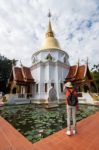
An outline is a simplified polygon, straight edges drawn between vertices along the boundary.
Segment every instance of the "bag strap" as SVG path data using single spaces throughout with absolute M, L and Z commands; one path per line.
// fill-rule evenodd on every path
M 69 88 L 68 91 L 71 93 L 69 94 L 73 94 L 75 90 L 75 89 L 72 91 L 71 92 Z

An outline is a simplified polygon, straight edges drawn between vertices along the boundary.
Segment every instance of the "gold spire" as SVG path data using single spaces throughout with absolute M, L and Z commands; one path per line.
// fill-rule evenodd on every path
M 50 9 L 49 8 L 48 18 L 49 17 L 50 19 L 51 15 Z
M 48 15 L 49 19 L 48 28 L 46 35 L 46 37 L 54 37 L 54 34 L 52 30 L 51 21 L 50 20 L 51 16 L 50 9 Z
M 60 49 L 60 46 L 57 40 L 54 36 L 54 34 L 52 28 L 50 19 L 51 15 L 50 10 L 48 14 L 49 19 L 48 28 L 46 33 L 45 38 L 43 42 L 41 50 L 42 49 Z

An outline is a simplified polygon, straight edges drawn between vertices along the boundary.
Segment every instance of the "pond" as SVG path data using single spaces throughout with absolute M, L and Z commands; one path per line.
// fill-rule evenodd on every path
M 66 128 L 67 124 L 66 123 L 66 109 L 65 105 L 61 105 L 57 108 L 47 109 L 45 109 L 39 105 L 29 104 L 25 104 L 27 105 L 15 105 L 5 106 L 0 108 L 0 115 L 3 117 L 10 123 L 20 132 L 29 140 L 33 143 L 58 131 L 64 128 Z M 77 114 L 77 121 L 79 121 L 96 112 L 97 111 L 99 111 L 99 108 L 95 106 L 80 105 Z

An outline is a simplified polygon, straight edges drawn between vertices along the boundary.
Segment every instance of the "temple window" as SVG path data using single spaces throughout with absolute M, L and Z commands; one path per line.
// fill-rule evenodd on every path
M 46 58 L 48 60 L 52 60 L 52 57 L 50 53 L 49 53 Z
M 45 83 L 45 92 L 47 92 L 47 83 Z
M 65 55 L 63 62 L 64 61 L 65 64 L 66 62 L 66 57 Z
M 38 84 L 36 84 L 36 93 L 38 93 Z
M 62 93 L 63 91 L 63 83 L 60 83 L 60 87 Z
M 51 86 L 54 87 L 54 83 L 51 83 Z

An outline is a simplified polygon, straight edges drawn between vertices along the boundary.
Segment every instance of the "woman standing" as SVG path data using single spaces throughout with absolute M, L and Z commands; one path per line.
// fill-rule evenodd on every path
M 70 83 L 72 82 L 67 82 L 64 87 L 65 90 L 66 88 L 65 96 L 66 94 L 66 102 L 67 116 L 67 129 L 66 133 L 67 135 L 76 134 L 77 131 L 76 126 L 76 113 L 78 106 L 78 102 L 77 93 L 75 89 L 74 89 L 72 84 Z M 72 119 L 73 124 L 71 126 L 71 117 Z

